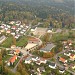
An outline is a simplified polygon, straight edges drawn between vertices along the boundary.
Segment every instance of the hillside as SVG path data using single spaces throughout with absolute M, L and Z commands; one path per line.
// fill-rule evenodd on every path
M 52 19 L 53 20 L 57 20 L 58 22 L 62 22 L 63 21 L 67 23 L 70 23 L 68 22 L 73 23 L 74 21 L 73 22 L 74 18 L 74 13 L 75 15 L 74 8 L 75 10 L 74 4 L 74 0 L 0 0 L 0 20 L 2 20 L 6 21 L 15 19 L 18 20 L 18 19 L 23 21 L 24 19 L 31 20 L 35 20 L 35 14 L 37 18 L 46 19 L 48 19 L 50 16 Z

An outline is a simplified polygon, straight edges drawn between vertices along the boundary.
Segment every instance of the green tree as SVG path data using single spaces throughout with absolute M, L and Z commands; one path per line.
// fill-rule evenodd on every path
M 16 45 L 16 39 L 13 35 L 13 45 Z

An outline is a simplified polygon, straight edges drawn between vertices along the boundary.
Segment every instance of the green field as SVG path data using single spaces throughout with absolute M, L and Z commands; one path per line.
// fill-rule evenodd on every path
M 16 46 L 20 46 L 21 47 L 26 46 L 28 40 L 26 36 L 23 36 L 17 41 Z
M 23 36 L 19 38 L 16 42 L 16 46 L 18 46 L 22 47 L 26 46 L 28 40 L 26 36 Z M 11 47 L 12 44 L 13 46 L 13 37 L 12 36 L 8 37 L 0 46 L 2 47 L 9 48 Z
M 4 47 L 9 48 L 12 44 L 12 37 L 11 36 L 7 38 L 1 45 L 1 47 Z
M 7 55 L 1 59 L 4 61 L 7 61 L 13 56 L 9 55 Z

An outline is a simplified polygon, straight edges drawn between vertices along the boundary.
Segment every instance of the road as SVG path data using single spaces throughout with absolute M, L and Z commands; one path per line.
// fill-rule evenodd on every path
M 28 56 L 26 55 L 30 53 L 28 52 L 27 52 L 25 48 L 22 48 L 21 50 L 20 46 L 18 49 L 23 53 L 23 55 L 20 59 L 18 63 L 16 65 L 12 70 L 12 72 L 14 72 L 15 73 L 17 69 L 17 67 L 20 62 L 23 58 L 24 56 Z M 39 45 L 43 44 L 42 43 L 42 41 L 38 38 L 37 38 L 39 41 Z

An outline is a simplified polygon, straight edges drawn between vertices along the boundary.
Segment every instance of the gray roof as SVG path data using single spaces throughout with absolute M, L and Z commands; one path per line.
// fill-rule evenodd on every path
M 42 71 L 46 69 L 43 67 L 39 67 L 40 71 Z
M 41 49 L 40 51 L 51 51 L 52 48 L 56 46 L 52 43 L 51 44 L 47 44 L 46 47 Z
M 0 40 L 7 38 L 3 35 L 3 36 L 0 37 Z
M 55 66 L 55 63 L 50 62 L 49 65 L 54 66 Z
M 65 69 L 65 67 L 59 67 L 60 72 L 61 71 L 64 71 Z
M 33 58 L 29 56 L 29 57 L 26 58 L 26 61 L 28 61 L 32 59 Z

